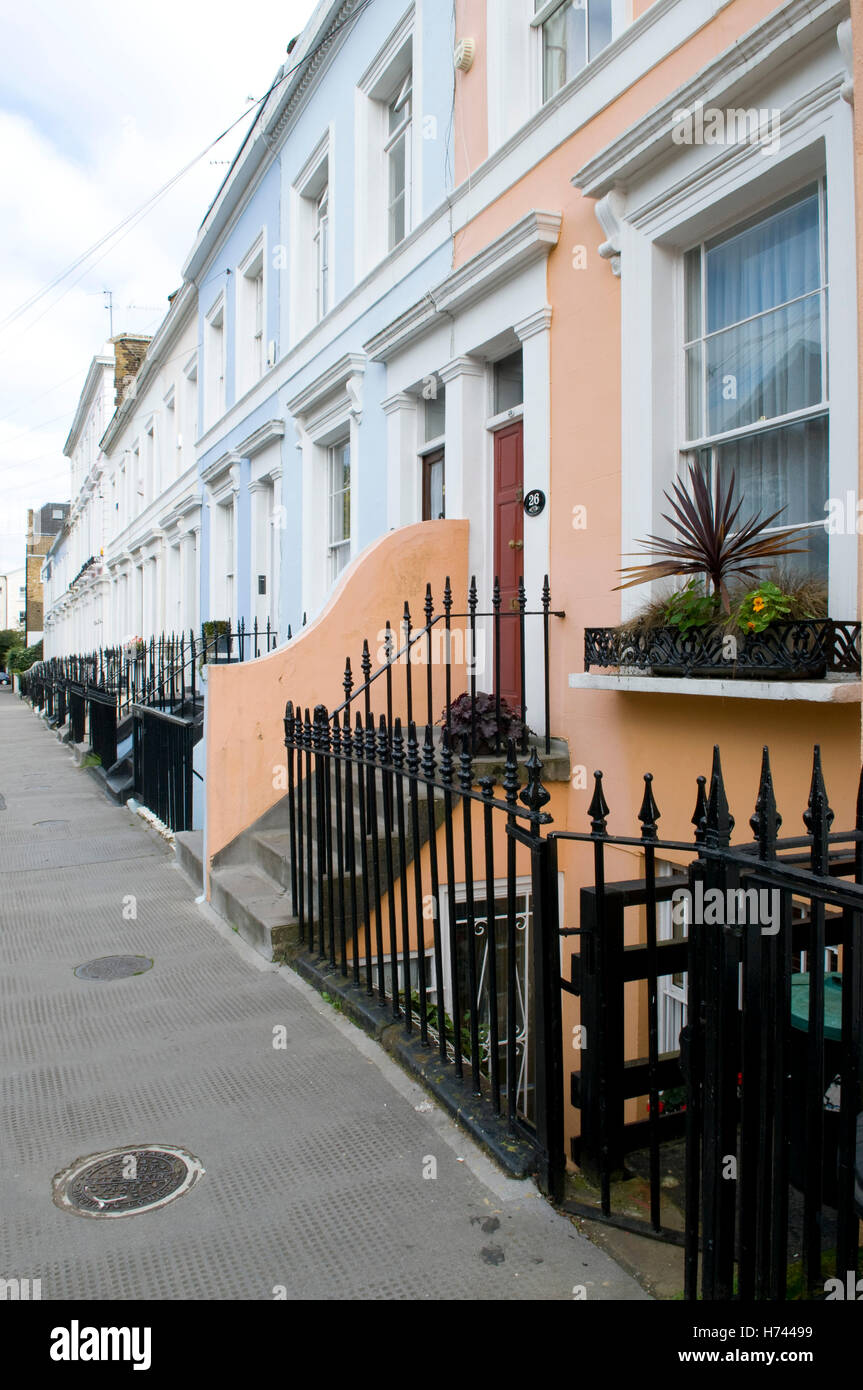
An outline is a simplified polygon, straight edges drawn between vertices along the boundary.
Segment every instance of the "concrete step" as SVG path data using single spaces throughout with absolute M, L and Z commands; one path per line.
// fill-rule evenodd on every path
M 175 833 L 174 841 L 177 866 L 187 875 L 199 894 L 203 888 L 203 830 Z
M 291 881 L 291 850 L 289 831 L 252 832 L 249 841 L 251 852 L 250 861 L 283 887 L 289 888 Z M 386 837 L 383 826 L 380 826 L 377 843 L 381 877 L 386 874 Z M 396 877 L 401 873 L 401 863 L 397 833 L 390 834 L 394 872 Z M 309 845 L 303 824 L 302 867 L 304 875 L 308 877 Z M 313 825 L 312 856 L 312 876 L 316 877 L 318 870 L 318 843 Z M 366 836 L 366 850 L 369 876 L 372 874 L 374 847 L 372 837 Z M 362 865 L 361 842 L 358 833 L 354 841 L 355 867 L 359 873 Z M 333 826 L 332 872 L 335 877 L 338 869 L 338 857 Z M 406 864 L 413 861 L 413 839 L 408 835 L 406 845 Z M 343 868 L 347 868 L 347 845 L 343 851 Z M 426 837 L 421 826 L 421 843 L 425 843 Z M 325 862 L 325 872 L 330 868 Z
M 211 906 L 251 945 L 269 961 L 283 959 L 286 949 L 299 944 L 299 924 L 291 911 L 289 895 L 260 870 L 248 864 L 227 866 L 213 869 L 210 876 Z

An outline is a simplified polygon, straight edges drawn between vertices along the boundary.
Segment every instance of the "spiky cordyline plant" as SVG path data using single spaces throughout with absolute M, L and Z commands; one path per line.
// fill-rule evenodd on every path
M 691 497 L 679 480 L 673 483 L 673 494 L 664 493 L 675 515 L 662 514 L 679 536 L 667 539 L 652 535 L 637 543 L 647 548 L 646 553 L 658 557 L 651 563 L 624 567 L 619 572 L 627 577 L 617 590 L 676 575 L 704 574 L 708 577 L 725 613 L 731 612 L 727 582 L 734 577 L 747 577 L 758 581 L 774 558 L 806 552 L 786 543 L 808 527 L 785 528 L 764 534 L 785 508 L 780 509 L 766 517 L 759 515 L 735 527 L 743 501 L 732 507 L 735 478 L 733 469 L 724 488 L 717 477 L 712 495 L 700 466 L 693 464 L 689 468 Z

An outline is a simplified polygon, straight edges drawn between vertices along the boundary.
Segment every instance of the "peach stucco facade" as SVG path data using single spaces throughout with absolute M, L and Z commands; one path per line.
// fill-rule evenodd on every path
M 779 803 L 789 825 L 798 824 L 808 795 L 813 743 L 821 743 L 828 789 L 840 825 L 854 815 L 861 730 L 859 692 L 845 704 L 569 689 L 569 674 L 582 672 L 583 628 L 619 622 L 621 601 L 614 589 L 621 560 L 621 303 L 622 283 L 595 251 L 603 238 L 590 200 L 571 184 L 577 170 L 779 6 L 764 0 L 731 0 L 705 26 L 646 73 L 621 96 L 554 149 L 455 235 L 455 264 L 463 264 L 533 207 L 562 212 L 561 235 L 547 262 L 548 303 L 552 309 L 550 335 L 551 464 L 550 557 L 552 593 L 567 617 L 555 630 L 552 651 L 552 731 L 567 738 L 573 764 L 603 767 L 614 830 L 630 834 L 643 791 L 642 774 L 652 770 L 665 835 L 689 835 L 698 773 L 708 773 L 713 743 L 720 744 L 731 804 L 742 827 L 753 809 L 762 745 L 770 745 Z M 470 150 L 474 175 L 481 167 L 479 140 L 487 98 L 484 69 L 478 64 L 459 81 L 455 147 Z M 572 791 L 566 815 L 571 829 L 585 829 L 589 789 Z M 459 7 L 458 31 L 467 33 L 484 7 L 469 1 Z M 573 530 L 575 507 L 587 508 L 587 528 Z M 586 267 L 574 267 L 573 249 L 587 247 Z M 858 171 L 861 152 L 859 103 L 855 118 Z M 863 9 L 857 0 L 851 8 L 859 31 Z M 859 612 L 834 615 L 855 619 Z

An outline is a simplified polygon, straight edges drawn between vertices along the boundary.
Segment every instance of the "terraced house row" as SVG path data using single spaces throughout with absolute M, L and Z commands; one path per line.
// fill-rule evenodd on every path
M 604 1209 L 627 1152 L 651 1149 L 652 1223 L 660 1228 L 658 1137 L 684 1133 L 680 1087 L 694 1086 L 702 1102 L 687 1139 L 693 1175 L 687 1229 L 696 1280 L 699 1221 L 720 1232 L 701 1272 L 706 1297 L 731 1287 L 735 1232 L 753 1216 L 716 1177 L 739 1123 L 761 1226 L 737 1274 L 782 1297 L 776 1255 L 787 1183 L 804 1193 L 807 1277 L 820 1267 L 819 1212 L 839 1177 L 839 1226 L 851 1233 L 860 1028 L 860 568 L 859 535 L 860 6 L 842 0 L 486 0 L 322 0 L 276 78 L 198 232 L 164 322 L 150 343 L 121 337 L 94 359 L 70 436 L 73 512 L 46 561 L 45 683 L 119 689 L 117 762 L 177 833 L 177 853 L 215 907 L 260 949 L 342 987 L 371 1028 L 395 1021 L 411 1066 L 431 1057 L 474 1098 L 478 1132 L 509 1134 L 557 1197 L 574 1163 L 598 1175 Z M 621 573 L 648 534 L 673 540 L 672 505 L 699 507 L 706 525 L 728 501 L 735 535 L 761 515 L 777 554 L 729 595 L 692 577 L 621 589 Z M 790 1136 L 788 999 L 802 979 L 810 993 L 810 1095 L 824 1066 L 825 972 L 845 975 L 842 1132 L 832 1142 L 818 1097 L 808 1105 L 809 1139 Z M 773 864 L 788 932 L 711 935 L 672 898 L 701 874 L 746 888 L 753 862 Z M 159 719 L 189 729 L 181 789 L 146 773 Z M 768 1095 L 773 1139 L 750 1139 Z

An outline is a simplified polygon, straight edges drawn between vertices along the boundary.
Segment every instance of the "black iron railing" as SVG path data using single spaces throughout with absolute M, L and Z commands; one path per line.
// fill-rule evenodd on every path
M 192 828 L 192 749 L 202 735 L 203 704 L 199 673 L 205 664 L 251 660 L 275 650 L 278 635 L 268 624 L 260 630 L 256 622 L 248 629 L 241 620 L 236 630 L 222 630 L 219 624 L 204 624 L 200 634 L 166 635 L 82 655 L 53 658 L 32 667 L 21 682 L 21 693 L 58 728 L 68 721 L 71 741 L 81 745 L 87 737 L 106 774 L 117 764 L 118 739 L 131 731 L 134 791 L 137 798 L 174 831 Z M 142 709 L 163 717 L 163 722 L 142 716 Z
M 863 1038 L 863 781 L 854 830 L 835 834 L 817 747 L 803 836 L 782 838 L 766 748 L 749 843 L 731 846 L 732 820 L 716 749 L 710 781 L 700 776 L 695 811 L 695 843 L 658 839 L 659 810 L 647 775 L 638 837 L 610 836 L 601 772 L 596 774 L 590 833 L 550 832 L 551 843 L 580 841 L 593 847 L 593 886 L 582 888 L 580 925 L 562 931 L 580 942 L 565 991 L 580 997 L 586 1040 L 571 1092 L 583 1126 L 574 1150 L 579 1162 L 599 1175 L 602 1215 L 613 1222 L 611 1187 L 627 1153 L 648 1149 L 651 1229 L 675 1239 L 664 1220 L 659 1145 L 665 1137 L 686 1132 L 686 1297 L 783 1300 L 789 1276 L 789 1211 L 794 1190 L 804 1289 L 816 1295 L 828 1274 L 842 1280 L 858 1266 L 858 1215 L 854 1192 L 856 1130 L 861 1110 L 861 1042 Z M 642 981 L 647 1011 L 646 1055 L 627 1059 L 624 1048 L 624 987 Z M 678 1046 L 664 1050 L 661 986 L 676 975 L 685 999 Z M 841 1016 L 825 1039 L 825 951 L 841 952 Z M 644 854 L 644 879 L 625 883 L 608 882 L 607 854 L 617 847 Z M 640 946 L 624 946 L 624 911 L 633 907 L 644 916 Z M 624 1104 L 636 1096 L 648 1099 L 648 1119 L 624 1126 Z M 675 1115 L 661 1108 L 669 1090 L 679 1092 Z M 662 876 L 663 855 L 673 875 Z
M 113 692 L 101 690 L 93 686 L 85 688 L 85 699 L 88 712 L 90 744 L 106 772 L 117 762 L 117 715 L 116 700 Z
M 387 729 L 392 732 L 395 694 L 402 694 L 407 724 L 424 704 L 427 724 L 439 722 L 453 739 L 453 671 L 460 668 L 469 687 L 466 692 L 470 729 L 470 746 L 474 752 L 490 741 L 496 753 L 505 748 L 504 717 L 506 713 L 502 693 L 502 655 L 506 638 L 511 638 L 518 658 L 518 692 L 515 710 L 522 728 L 518 739 L 522 754 L 528 751 L 530 732 L 527 719 L 535 717 L 528 708 L 526 638 L 539 624 L 543 681 L 542 708 L 545 752 L 550 752 L 550 619 L 565 619 L 565 612 L 552 610 L 549 582 L 545 575 L 539 609 L 528 609 L 523 580 L 512 609 L 503 611 L 499 581 L 494 581 L 491 609 L 479 610 L 476 582 L 471 578 L 466 608 L 456 612 L 449 577 L 445 582 L 441 611 L 436 614 L 430 583 L 426 588 L 422 625 L 415 626 L 407 600 L 399 626 L 400 645 L 389 620 L 381 636 L 381 661 L 374 672 L 368 639 L 364 640 L 361 659 L 362 685 L 357 689 L 349 656 L 342 681 L 346 700 L 329 714 L 334 725 L 361 699 L 364 719 L 370 715 L 373 689 L 382 689 Z M 492 727 L 490 738 L 484 736 L 479 709 L 478 679 L 487 636 L 491 641 Z M 437 705 L 435 671 L 443 671 L 443 691 L 438 688 Z M 445 697 L 442 713 L 439 707 L 439 695 Z M 401 693 L 394 688 L 403 676 Z
M 550 617 L 550 592 L 546 579 L 540 610 L 529 612 L 523 585 L 512 614 L 503 614 L 497 584 L 489 611 L 480 613 L 473 581 L 464 612 L 456 612 L 448 580 L 439 614 L 427 588 L 422 626 L 414 628 L 408 603 L 404 607 L 399 648 L 389 622 L 381 637 L 383 662 L 374 673 L 368 640 L 362 650 L 363 683 L 356 688 L 349 658 L 342 681 L 346 699 L 334 710 L 301 711 L 288 702 L 285 721 L 292 905 L 304 945 L 372 999 L 420 1045 L 436 1051 L 442 1068 L 532 1148 L 543 1189 L 559 1198 L 564 1174 L 558 924 L 549 877 L 550 848 L 542 832 L 550 821 L 539 753 L 520 732 L 521 766 L 516 741 L 502 735 L 501 698 L 494 700 L 497 717 L 493 731 L 478 718 L 477 656 L 481 624 L 487 623 L 495 680 L 499 682 L 505 623 L 515 623 L 520 643 L 521 711 L 526 712 L 525 636 L 532 623 L 539 626 L 544 679 L 545 747 L 551 746 L 548 689 Z M 468 682 L 466 716 L 457 730 L 452 719 L 454 669 Z M 374 693 L 384 706 L 376 717 L 371 708 Z M 417 713 L 425 707 L 425 724 L 417 725 Z
M 193 753 L 195 738 L 195 724 L 192 719 L 176 717 L 151 707 L 132 705 L 134 796 L 173 832 L 192 829 L 193 819 Z

